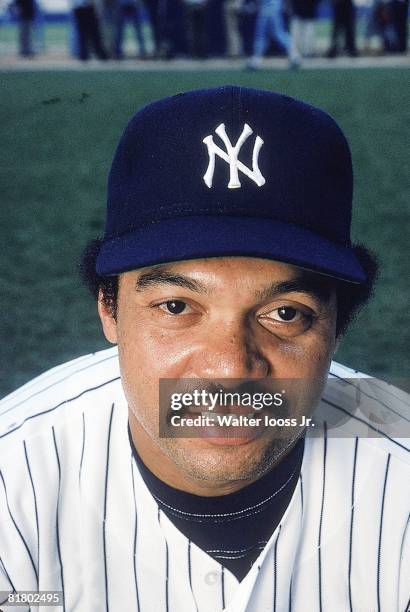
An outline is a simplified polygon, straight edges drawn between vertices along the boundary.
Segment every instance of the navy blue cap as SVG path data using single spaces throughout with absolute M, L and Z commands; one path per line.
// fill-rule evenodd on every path
M 350 151 L 344 135 L 333 119 L 323 111 L 289 97 L 267 91 L 231 86 L 182 93 L 150 104 L 132 118 L 125 130 L 115 154 L 108 182 L 107 218 L 104 239 L 97 261 L 97 274 L 111 275 L 138 268 L 168 262 L 219 256 L 247 256 L 278 260 L 353 282 L 364 282 L 366 277 L 352 249 L 350 235 L 353 181 Z

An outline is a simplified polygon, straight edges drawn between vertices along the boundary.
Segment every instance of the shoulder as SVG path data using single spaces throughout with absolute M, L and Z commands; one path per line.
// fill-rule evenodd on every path
M 397 527 L 399 533 L 408 517 L 409 496 L 403 484 L 410 480 L 410 403 L 408 394 L 398 388 L 383 381 L 337 363 L 332 363 L 327 383 L 314 416 L 315 427 L 308 430 L 306 442 L 303 475 L 306 489 L 315 493 L 315 497 L 323 502 L 325 490 L 329 506 L 336 515 L 349 515 L 350 507 L 344 507 L 346 496 L 349 500 L 355 496 L 355 509 L 363 509 L 386 507 L 393 518 L 391 524 L 400 517 Z
M 28 437 L 41 435 L 41 431 L 62 420 L 76 418 L 77 413 L 96 409 L 103 410 L 121 394 L 121 388 L 117 348 L 115 347 L 78 358 L 51 369 L 23 386 L 0 401 L 0 448 Z
M 326 424 L 327 434 L 329 439 L 349 440 L 360 439 L 361 444 L 369 453 L 390 455 L 410 467 L 410 399 L 409 394 L 400 389 L 381 380 L 337 363 L 333 362 L 329 373 L 329 377 L 316 413 L 319 422 Z

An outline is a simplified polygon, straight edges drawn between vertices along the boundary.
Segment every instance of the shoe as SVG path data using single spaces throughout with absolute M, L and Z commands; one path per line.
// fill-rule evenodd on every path
M 295 71 L 301 68 L 301 61 L 299 60 L 292 59 L 291 61 L 290 59 L 288 66 L 289 70 Z
M 255 57 L 251 57 L 247 62 L 245 66 L 245 69 L 249 71 L 254 71 L 258 70 L 261 66 L 262 60 L 261 62 L 261 58 Z

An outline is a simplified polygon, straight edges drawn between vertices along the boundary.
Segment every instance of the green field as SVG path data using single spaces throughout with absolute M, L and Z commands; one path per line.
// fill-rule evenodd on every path
M 1 371 L 0 394 L 5 394 L 41 372 L 70 358 L 107 346 L 100 331 L 93 301 L 79 283 L 76 268 L 80 252 L 87 240 L 101 233 L 103 224 L 106 176 L 117 140 L 127 119 L 145 102 L 182 90 L 231 83 L 267 88 L 293 95 L 320 106 L 335 116 L 350 139 L 356 172 L 354 237 L 363 241 L 379 254 L 384 266 L 376 298 L 353 326 L 341 345 L 337 358 L 347 364 L 385 378 L 403 377 L 408 374 L 408 348 L 410 344 L 408 294 L 409 245 L 406 182 L 408 167 L 407 145 L 409 133 L 408 72 L 400 69 L 357 70 L 287 71 L 266 71 L 251 74 L 238 72 L 64 72 L 2 73 L 1 119 L 1 269 Z

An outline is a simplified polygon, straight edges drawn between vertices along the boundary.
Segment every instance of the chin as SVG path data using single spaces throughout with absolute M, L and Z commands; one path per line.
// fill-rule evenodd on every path
M 271 440 L 263 444 L 250 443 L 246 445 L 234 446 L 213 445 L 209 442 L 198 445 L 198 439 L 191 439 L 187 445 L 175 444 L 175 440 L 163 446 L 163 450 L 170 459 L 187 475 L 198 480 L 218 483 L 251 480 L 255 480 L 261 477 L 273 467 L 293 444 L 295 440 Z

